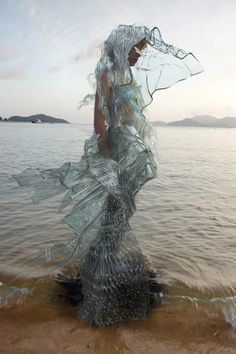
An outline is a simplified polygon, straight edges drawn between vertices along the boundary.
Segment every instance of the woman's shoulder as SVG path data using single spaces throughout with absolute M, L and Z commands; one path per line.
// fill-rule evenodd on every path
M 102 84 L 106 87 L 112 87 L 114 82 L 114 79 L 112 74 L 106 67 L 102 72 L 101 70 L 99 77 L 96 78 L 101 81 Z
M 102 72 L 102 73 L 100 77 L 100 79 L 102 83 L 105 87 L 109 87 L 111 85 L 110 76 L 109 78 L 109 73 L 106 71 Z

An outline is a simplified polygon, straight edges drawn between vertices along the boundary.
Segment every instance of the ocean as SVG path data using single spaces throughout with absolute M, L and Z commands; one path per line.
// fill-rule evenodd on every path
M 76 309 L 55 302 L 56 287 L 54 283 L 55 267 L 42 265 L 37 256 L 40 249 L 73 236 L 73 232 L 60 221 L 64 215 L 57 212 L 59 201 L 57 197 L 38 205 L 33 205 L 27 192 L 19 187 L 12 176 L 29 167 L 58 167 L 67 161 L 78 161 L 83 153 L 83 142 L 92 134 L 92 125 L 59 124 L 0 123 L 0 306 L 1 327 L 0 352 L 7 353 L 93 353 L 102 354 L 114 352 L 123 353 L 236 353 L 236 129 L 208 128 L 158 127 L 158 178 L 147 183 L 136 197 L 137 210 L 131 222 L 132 227 L 142 249 L 159 272 L 161 281 L 167 285 L 168 293 L 163 299 L 163 305 L 151 311 L 149 319 L 145 321 L 130 321 L 96 331 L 89 328 L 76 317 Z M 28 335 L 22 335 L 26 327 Z M 43 338 L 46 330 L 48 339 Z

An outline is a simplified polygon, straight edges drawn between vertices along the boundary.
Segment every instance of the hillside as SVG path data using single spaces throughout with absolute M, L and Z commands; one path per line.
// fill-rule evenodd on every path
M 178 121 L 174 121 L 170 123 L 168 123 L 168 126 L 177 126 L 194 127 L 201 127 L 202 125 L 202 124 L 194 120 L 189 118 L 185 118 L 185 119 Z
M 194 116 L 191 118 L 185 118 L 181 120 L 175 121 L 168 123 L 160 121 L 154 121 L 151 123 L 155 126 L 165 126 L 186 127 L 205 127 L 226 128 L 236 128 L 236 117 L 225 117 L 220 119 L 213 116 L 207 115 L 197 115 L 199 116 Z
M 155 126 L 165 126 L 168 124 L 166 122 L 160 121 L 152 121 L 151 123 Z
M 220 119 L 216 122 L 215 122 L 214 126 L 217 127 L 223 127 L 232 128 L 236 128 L 236 118 L 234 117 L 226 117 L 221 119 Z
M 214 125 L 214 123 L 218 121 L 218 118 L 214 117 L 215 116 L 205 115 L 197 115 L 199 116 L 195 116 L 191 118 L 193 120 L 203 125 L 204 126 L 209 126 Z
M 27 117 L 21 116 L 12 116 L 7 120 L 10 122 L 30 122 L 39 120 L 43 123 L 58 123 L 69 124 L 69 122 L 63 119 L 59 118 L 57 118 L 45 115 L 46 114 L 34 114 L 36 115 L 26 116 Z

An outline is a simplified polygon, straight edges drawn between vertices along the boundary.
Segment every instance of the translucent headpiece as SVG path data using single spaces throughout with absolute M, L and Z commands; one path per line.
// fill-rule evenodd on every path
M 204 71 L 201 65 L 192 53 L 178 48 L 163 41 L 160 31 L 156 26 L 150 31 L 146 26 L 130 25 L 120 25 L 113 30 L 107 39 L 103 42 L 102 47 L 101 57 L 95 70 L 96 88 L 99 95 L 99 101 L 100 107 L 104 113 L 108 104 L 104 90 L 102 78 L 105 72 L 109 85 L 113 88 L 119 85 L 129 85 L 135 79 L 140 88 L 143 99 L 143 108 L 151 103 L 154 92 L 158 90 L 168 88 L 177 82 Z M 147 47 L 135 66 L 131 69 L 128 60 L 128 56 L 131 49 L 144 38 L 147 43 Z M 80 105 L 88 104 L 95 96 L 90 94 L 85 97 Z

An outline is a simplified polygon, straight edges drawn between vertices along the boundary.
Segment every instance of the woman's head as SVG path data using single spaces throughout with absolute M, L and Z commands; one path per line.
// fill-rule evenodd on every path
M 128 57 L 128 62 L 130 66 L 134 66 L 137 62 L 139 58 L 142 54 L 142 53 L 146 47 L 147 46 L 147 42 L 146 38 L 143 38 L 143 39 L 134 45 L 129 52 Z
M 108 37 L 103 43 L 104 54 L 110 57 L 112 62 L 114 62 L 122 59 L 127 60 L 130 52 L 136 47 L 141 50 L 147 43 L 150 36 L 150 31 L 147 27 L 143 26 L 129 25 L 120 25 L 115 29 L 114 29 Z
M 115 85 L 122 85 L 126 84 L 131 83 L 133 79 L 131 69 L 130 67 L 135 65 L 141 53 L 140 52 L 145 46 L 149 41 L 150 35 L 150 31 L 147 27 L 143 26 L 131 25 L 120 25 L 115 29 L 114 29 L 108 37 L 103 43 L 101 57 L 98 63 L 96 70 L 96 74 L 97 82 L 104 71 L 108 72 L 111 80 Z
M 134 45 L 130 50 L 127 58 L 129 66 L 134 66 L 137 62 L 139 58 L 142 54 L 144 50 L 147 46 L 147 42 L 146 38 L 143 38 L 143 39 Z M 109 58 L 112 63 L 115 63 L 115 59 L 114 50 L 112 49 L 109 53 Z
M 202 67 L 193 54 L 183 50 L 165 42 L 162 38 L 160 31 L 156 26 L 149 30 L 146 26 L 130 25 L 120 25 L 114 29 L 105 41 L 100 45 L 102 50 L 100 59 L 97 64 L 95 71 L 93 87 L 97 89 L 100 98 L 102 110 L 106 105 L 106 100 L 103 90 L 103 78 L 105 73 L 109 86 L 112 90 L 118 86 L 130 85 L 135 77 L 135 82 L 139 87 L 143 99 L 144 107 L 151 103 L 153 93 L 157 90 L 163 89 L 171 86 L 177 82 L 202 71 Z M 90 96 L 94 97 L 94 95 L 88 95 L 84 98 L 82 105 L 90 101 Z M 141 51 L 147 46 L 144 56 L 140 59 Z M 131 71 L 131 67 L 137 63 L 136 67 Z

